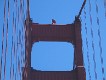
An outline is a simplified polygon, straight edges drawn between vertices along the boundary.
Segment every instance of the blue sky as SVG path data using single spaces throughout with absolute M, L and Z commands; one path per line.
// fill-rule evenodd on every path
M 95 76 L 94 71 L 95 67 L 94 66 L 93 55 L 94 53 L 92 47 L 92 40 L 94 43 L 95 56 L 96 66 L 96 70 L 98 78 L 97 80 L 102 80 L 102 79 L 104 75 L 106 80 L 106 57 L 105 59 L 106 53 L 106 35 L 105 37 L 106 31 L 105 32 L 106 26 L 106 21 L 105 12 L 106 8 L 104 8 L 104 0 L 90 0 L 91 2 L 91 8 L 92 24 L 93 22 L 92 26 L 90 22 L 89 9 L 89 0 L 87 0 L 86 7 L 85 5 L 86 16 L 86 20 L 85 18 L 84 9 L 82 12 L 81 18 L 80 18 L 82 22 L 82 36 L 83 46 L 82 46 L 84 58 L 84 65 L 86 69 L 87 78 L 85 79 L 89 80 L 89 74 L 88 70 L 90 66 L 90 70 L 91 80 L 95 80 Z M 22 62 L 21 63 L 20 66 L 21 68 L 24 64 L 24 60 L 21 58 L 24 58 L 24 27 L 19 27 L 22 26 L 23 26 L 23 21 L 25 20 L 26 12 L 26 0 L 24 0 L 24 6 L 22 14 L 21 12 L 20 5 L 20 1 L 18 1 L 18 5 L 16 8 L 16 3 L 15 3 L 11 0 L 10 3 L 10 10 L 9 14 L 10 14 L 8 17 L 8 10 L 7 1 L 9 0 L 6 0 L 6 20 L 8 19 L 9 26 L 8 31 L 8 38 L 7 36 L 8 42 L 8 49 L 7 53 L 9 54 L 5 54 L 6 52 L 5 47 L 6 49 L 6 23 L 4 26 L 4 50 L 4 54 L 2 54 L 2 35 L 3 23 L 5 23 L 3 15 L 4 9 L 4 1 L 2 0 L 0 2 L 0 27 L 1 25 L 0 34 L 0 59 L 2 58 L 3 63 L 2 66 L 2 80 L 4 79 L 4 64 L 5 60 L 4 58 L 6 55 L 6 80 L 8 80 L 10 77 L 10 73 L 11 65 L 13 70 L 14 68 L 14 72 L 16 76 L 17 80 L 19 80 L 19 78 L 18 63 Z M 49 71 L 53 70 L 54 71 L 58 70 L 59 71 L 63 71 L 72 70 L 73 66 L 73 53 L 74 51 L 73 46 L 71 43 L 63 42 L 38 42 L 33 45 L 31 55 L 32 59 L 31 60 L 31 66 L 35 69 L 36 69 L 44 71 Z M 55 19 L 58 25 L 59 24 L 70 24 L 74 22 L 75 18 L 79 11 L 83 2 L 83 0 L 30 0 L 30 15 L 33 21 L 41 24 L 51 24 L 51 19 Z M 101 37 L 102 55 L 104 61 L 103 66 L 105 70 L 105 74 L 102 74 L 101 65 L 102 67 L 101 63 L 100 52 L 98 31 L 99 27 L 100 27 L 101 34 L 100 32 Z M 98 13 L 97 15 L 96 10 L 96 4 L 97 2 L 99 12 Z M 12 34 L 13 36 L 13 43 L 15 47 L 16 48 L 12 49 Z M 99 18 L 100 24 L 98 27 L 97 23 L 97 17 Z M 14 14 L 14 18 L 16 21 L 16 25 L 15 24 L 15 20 L 14 19 L 14 28 L 13 26 L 13 12 Z M 92 27 L 94 37 L 91 36 L 91 29 Z M 89 61 L 88 63 L 87 52 L 89 53 Z M 88 45 L 88 50 L 87 48 L 86 39 L 87 37 Z M 17 43 L 22 43 L 23 47 L 19 44 L 18 46 Z M 12 61 L 11 58 L 11 52 L 12 54 Z M 86 34 L 86 29 L 84 28 L 87 28 L 87 32 Z M 18 14 L 18 10 L 19 8 L 19 12 Z M 18 19 L 18 15 L 19 13 L 19 17 Z M 16 78 L 14 77 L 13 77 L 14 79 Z M 86 27 L 85 25 L 86 22 Z M 22 53 L 23 55 L 20 54 Z M 19 18 L 19 22 L 18 20 Z M 11 64 L 12 62 L 12 66 Z

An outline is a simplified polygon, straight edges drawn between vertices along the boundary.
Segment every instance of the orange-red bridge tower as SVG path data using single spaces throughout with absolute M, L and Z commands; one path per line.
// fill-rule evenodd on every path
M 84 66 L 83 61 L 82 45 L 81 30 L 81 22 L 79 18 L 79 16 L 81 13 L 82 9 L 85 4 L 85 0 L 84 2 L 78 16 L 74 19 L 76 20 L 71 24 L 62 25 L 54 24 L 41 24 L 33 23 L 31 19 L 30 20 L 29 12 L 29 8 L 28 6 L 28 11 L 27 18 L 25 22 L 26 26 L 25 37 L 26 38 L 25 41 L 26 42 L 25 44 L 26 52 L 25 50 L 26 54 L 25 57 L 26 61 L 25 66 L 23 69 L 23 80 L 86 80 L 86 75 Z M 31 66 L 31 52 L 32 46 L 35 42 L 39 42 L 40 41 L 54 41 L 65 42 L 72 43 L 72 44 L 74 47 L 74 67 L 72 71 L 40 71 L 34 70 Z M 28 5 L 29 7 L 29 4 Z

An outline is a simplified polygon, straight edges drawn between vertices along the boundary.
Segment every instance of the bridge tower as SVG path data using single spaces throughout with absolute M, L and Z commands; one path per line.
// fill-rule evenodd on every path
M 26 27 L 25 36 L 25 50 L 26 48 L 25 53 L 26 53 L 25 58 L 26 62 L 25 60 L 25 67 L 23 69 L 23 80 L 86 80 L 86 75 L 84 66 L 83 61 L 82 45 L 81 30 L 81 22 L 79 18 L 80 15 L 83 8 L 85 4 L 86 0 L 84 2 L 82 6 L 78 16 L 76 18 L 75 16 L 75 21 L 71 24 L 60 25 L 58 24 L 43 24 L 33 23 L 30 17 L 29 12 L 29 0 L 27 0 L 28 5 L 27 10 L 27 18 L 25 22 Z M 40 71 L 34 70 L 31 66 L 31 52 L 32 46 L 35 42 L 39 42 L 40 41 L 53 41 L 66 42 L 71 43 L 74 47 L 74 67 L 72 71 Z

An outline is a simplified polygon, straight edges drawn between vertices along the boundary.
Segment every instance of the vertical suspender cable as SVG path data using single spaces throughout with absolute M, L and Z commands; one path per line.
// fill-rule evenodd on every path
M 12 56 L 11 54 L 12 58 L 12 63 L 11 68 L 12 66 L 11 70 L 12 72 L 11 71 L 12 75 L 11 76 L 13 80 L 13 63 L 14 57 L 13 59 L 14 51 L 14 24 L 15 26 L 14 21 L 14 11 L 13 13 L 13 20 L 12 25 L 13 23 L 12 30 Z
M 2 80 L 2 74 L 3 76 L 2 71 L 3 67 L 2 69 L 3 65 L 3 59 L 4 55 L 3 57 L 4 53 L 4 25 L 3 23 L 2 35 L 2 49 L 1 62 L 1 74 L 0 72 L 1 76 L 0 74 L 0 80 Z
M 101 37 L 100 27 L 100 23 L 98 15 L 98 9 L 97 0 L 95 0 L 96 7 L 97 17 L 98 30 L 99 43 L 100 53 L 101 64 L 102 66 L 101 65 L 102 69 L 102 72 L 103 80 L 106 80 L 105 78 L 104 65 L 103 67 L 104 61 L 103 63 L 103 58 L 102 54 L 103 54 L 102 50 Z
M 12 45 L 11 50 L 10 63 L 10 80 L 12 80 L 12 60 L 13 48 L 13 30 L 12 33 Z
M 18 0 L 16 0 L 15 5 L 16 3 L 16 6 L 15 10 L 16 8 L 15 15 L 16 13 L 15 20 L 15 34 L 16 36 L 13 37 L 15 37 L 14 48 L 15 53 L 14 51 L 15 55 L 15 65 L 17 65 L 13 68 L 15 69 L 14 75 L 14 79 L 17 79 L 18 77 L 18 73 L 17 68 L 18 68 L 17 64 L 18 62 L 17 58 L 20 53 L 18 52 L 17 52 L 17 32 L 18 28 L 17 30 L 19 22 L 17 17 L 18 13 L 17 11 L 18 9 L 18 5 L 19 5 L 17 1 Z
M 5 21 L 6 17 L 6 1 L 4 0 L 4 19 L 2 31 L 2 49 L 1 62 L 1 67 L 0 80 L 4 79 L 3 78 L 3 72 L 2 74 L 3 65 L 4 53 L 4 31 L 5 23 L 6 19 Z
M 8 19 L 9 21 L 10 11 L 10 4 L 9 0 L 8 1 Z
M 22 8 L 22 25 L 23 23 L 22 32 L 23 35 L 22 36 L 23 40 L 22 38 L 23 43 L 22 41 L 21 46 L 25 46 L 24 43 L 25 45 L 25 28 L 24 30 L 25 26 L 25 13 L 24 15 L 25 5 L 24 7 L 25 3 L 24 0 L 22 0 L 22 5 L 23 3 Z M 24 58 L 25 54 L 25 50 L 24 49 L 26 47 L 23 47 L 23 51 L 22 51 L 21 55 L 22 59 L 22 65 L 24 65 L 25 61 L 25 56 Z M 23 70 L 21 72 L 23 75 Z M 21 79 L 23 76 L 22 74 Z
M 92 23 L 92 22 L 91 9 L 91 4 L 90 0 L 89 1 L 89 13 L 90 17 L 91 29 L 92 42 L 93 55 L 94 67 L 95 79 L 96 80 L 97 80 L 97 76 L 96 67 L 95 54 L 94 43 L 93 38 L 94 38 L 93 34 Z
M 104 0 L 104 4 L 105 12 L 105 19 L 106 17 L 106 0 Z
M 4 80 L 6 80 L 6 59 L 7 47 L 7 30 L 6 17 L 6 0 L 4 2 L 4 26 L 6 26 L 6 46 L 4 54 Z
M 18 31 L 17 38 L 17 48 L 18 46 L 20 50 L 19 51 L 20 54 L 17 56 L 17 64 L 16 62 L 17 65 L 18 75 L 21 80 L 21 72 L 22 74 L 21 68 L 22 62 L 21 64 L 22 60 L 23 57 L 19 55 L 22 55 L 22 53 L 21 53 L 23 49 L 21 48 L 23 48 L 22 45 L 23 44 L 22 41 L 22 37 L 21 33 L 22 35 L 23 23 L 22 25 L 23 21 L 22 23 L 23 15 L 24 13 L 23 12 L 24 8 L 23 10 L 24 6 L 23 8 L 24 0 L 20 0 L 19 6 L 18 9 L 18 17 L 17 15 L 18 19 L 18 23 L 20 23 L 20 26 L 17 31 Z
M 4 67 L 4 78 L 5 76 L 4 80 L 6 80 L 6 63 L 8 50 L 8 19 L 7 19 L 6 32 L 6 43 L 5 54 Z
M 17 29 L 16 20 L 17 18 L 15 14 L 14 21 L 14 34 L 13 39 L 14 37 L 13 48 L 14 58 L 14 62 L 13 67 L 14 65 L 13 70 L 14 71 L 13 74 L 13 78 L 15 79 L 16 72 L 15 69 L 17 70 L 17 66 L 14 66 L 17 65 L 17 59 L 16 46 L 16 37 L 17 33 L 16 35 Z M 16 9 L 17 11 L 17 8 Z M 16 15 L 16 12 L 15 13 Z
M 86 42 L 87 50 L 87 54 L 88 66 L 88 70 L 89 76 L 89 80 L 91 80 L 91 76 L 90 69 L 90 62 L 89 53 L 88 46 L 89 48 L 88 43 L 87 34 L 88 34 L 87 30 L 87 26 L 85 21 L 85 25 L 86 37 Z M 84 6 L 84 11 L 85 19 L 86 21 L 86 13 L 85 8 Z

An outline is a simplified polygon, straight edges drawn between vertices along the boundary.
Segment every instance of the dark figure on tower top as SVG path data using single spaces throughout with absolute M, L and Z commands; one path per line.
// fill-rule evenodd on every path
M 53 18 L 52 20 L 52 24 L 56 24 L 56 22 Z

